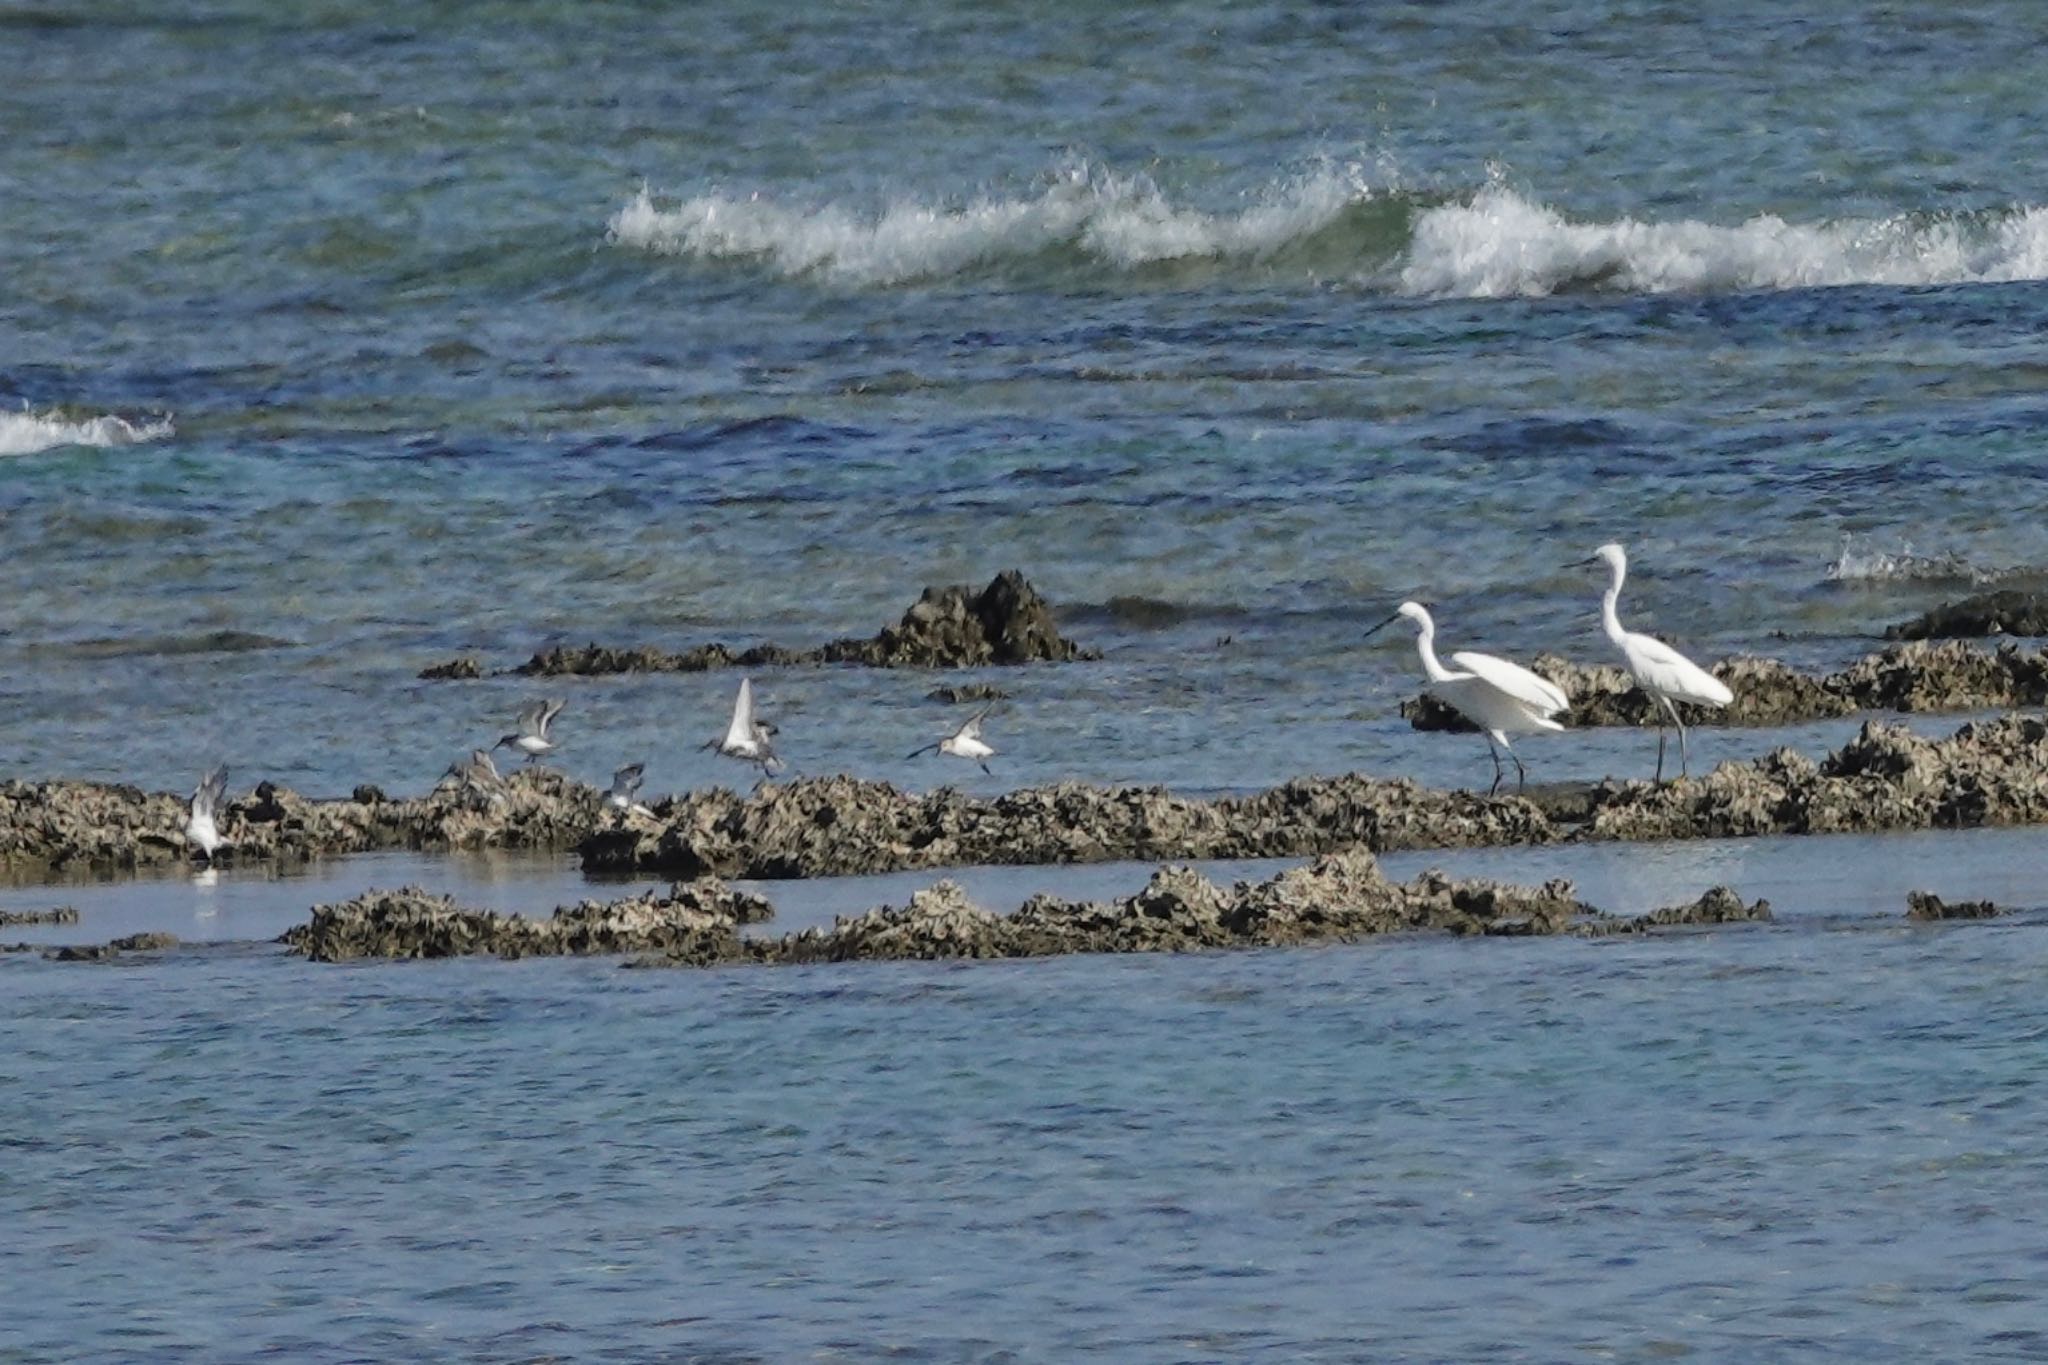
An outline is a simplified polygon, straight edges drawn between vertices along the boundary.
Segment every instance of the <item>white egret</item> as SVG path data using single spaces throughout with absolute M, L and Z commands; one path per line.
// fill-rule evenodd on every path
M 1613 574 L 1602 600 L 1603 629 L 1608 638 L 1620 649 L 1633 680 L 1670 718 L 1681 738 L 1681 776 L 1689 774 L 1687 730 L 1675 706 L 1678 701 L 1718 708 L 1731 703 L 1734 695 L 1726 685 L 1667 644 L 1649 635 L 1625 630 L 1618 620 L 1617 601 L 1626 576 L 1627 557 L 1620 543 L 1602 545 L 1585 564 L 1602 561 Z M 1655 780 L 1661 782 L 1666 742 L 1663 720 L 1660 715 L 1658 760 Z
M 549 736 L 548 731 L 553 720 L 567 705 L 563 700 L 538 700 L 525 705 L 517 715 L 515 732 L 505 735 L 492 748 L 511 747 L 523 753 L 528 762 L 559 747 Z
M 217 850 L 227 842 L 220 836 L 216 821 L 225 799 L 228 771 L 225 765 L 216 765 L 205 773 L 189 800 L 187 821 L 183 831 L 185 839 L 198 850 L 201 857 L 210 865 Z
M 1562 731 L 1565 727 L 1554 718 L 1568 709 L 1569 699 L 1560 687 L 1512 662 L 1483 653 L 1459 652 L 1449 656 L 1456 671 L 1439 662 L 1434 646 L 1435 624 L 1427 609 L 1414 601 L 1403 602 L 1394 614 L 1366 633 L 1368 637 L 1405 616 L 1418 626 L 1417 648 L 1432 694 L 1464 716 L 1487 736 L 1496 771 L 1490 795 L 1497 791 L 1504 774 L 1499 750 L 1506 749 L 1518 772 L 1518 787 L 1526 782 L 1526 771 L 1510 745 L 1509 736 Z
M 728 728 L 723 737 L 705 744 L 704 749 L 761 766 L 764 781 L 785 764 L 772 752 L 771 741 L 777 730 L 775 726 L 756 717 L 750 679 L 742 678 Z
M 983 738 L 982 724 L 992 707 L 985 706 L 950 735 L 945 738 L 912 751 L 906 758 L 913 758 L 922 754 L 935 751 L 977 762 L 985 774 L 992 774 L 985 760 L 997 753 Z

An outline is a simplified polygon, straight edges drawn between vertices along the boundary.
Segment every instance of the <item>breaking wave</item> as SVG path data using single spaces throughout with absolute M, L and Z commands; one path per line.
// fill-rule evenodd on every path
M 1956 553 L 1927 554 L 1916 552 L 1908 542 L 1891 551 L 1858 544 L 1854 536 L 1846 536 L 1834 562 L 1828 566 L 1824 576 L 1828 582 L 1851 584 L 1879 584 L 1899 582 L 1943 582 L 1982 585 L 2007 576 L 2010 571 L 1981 568 Z
M 1419 193 L 1390 182 L 1375 188 L 1362 166 L 1326 164 L 1265 186 L 1229 210 L 1211 211 L 1177 202 L 1150 180 L 1083 168 L 1060 172 L 1030 193 L 955 201 L 900 198 L 868 211 L 842 203 L 785 202 L 762 194 L 661 199 L 646 187 L 612 216 L 607 236 L 617 245 L 715 263 L 752 262 L 786 277 L 864 288 L 1031 270 L 1093 282 L 1167 264 L 1205 263 L 1221 273 L 1254 268 L 1263 279 L 1342 280 L 1367 289 L 1420 297 L 1473 298 L 1540 297 L 1563 293 L 1710 293 L 1869 284 L 1904 286 L 2048 279 L 2048 207 L 1795 223 L 1767 214 L 1731 226 L 1702 221 L 1576 220 L 1497 181 L 1460 197 Z
M 0 456 L 28 455 L 61 446 L 76 445 L 103 447 L 137 444 L 167 438 L 175 433 L 169 417 L 137 422 L 108 414 L 81 420 L 71 420 L 54 413 L 20 412 L 0 412 Z

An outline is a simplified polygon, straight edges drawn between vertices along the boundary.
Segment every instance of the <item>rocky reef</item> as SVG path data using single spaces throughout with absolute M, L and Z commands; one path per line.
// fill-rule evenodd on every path
M 1989 901 L 1946 902 L 1931 892 L 1915 890 L 1908 893 L 1906 919 L 1917 921 L 1971 920 L 1993 918 L 2003 913 L 2000 907 Z
M 106 961 L 115 959 L 127 952 L 157 951 L 178 946 L 180 941 L 172 934 L 157 932 L 143 932 L 115 939 L 103 944 L 62 946 L 44 951 L 43 956 L 48 960 L 64 962 Z
M 714 669 L 841 664 L 880 668 L 951 668 L 1067 661 L 1100 657 L 1061 636 L 1050 605 L 1019 572 L 1009 569 L 978 590 L 966 585 L 927 588 L 896 623 L 872 637 L 839 639 L 809 649 L 766 644 L 741 649 L 717 642 L 674 653 L 655 646 L 614 647 L 596 644 L 545 649 L 509 672 L 523 676 L 600 675 L 636 672 L 700 672 Z M 484 675 L 480 663 L 464 657 L 429 667 L 418 676 L 427 679 L 473 678 Z
M 1820 676 L 1805 674 L 1778 660 L 1738 656 L 1717 661 L 1710 670 L 1735 693 L 1732 705 L 1718 709 L 1681 704 L 1678 711 L 1687 725 L 1767 727 L 1838 717 L 1871 710 L 1914 712 L 1966 711 L 2040 705 L 2048 701 L 2048 654 L 2008 642 L 1991 651 L 1953 640 L 1912 642 L 1867 655 L 1839 672 Z M 1570 727 L 1656 725 L 1663 712 L 1619 666 L 1577 664 L 1547 653 L 1532 661 L 1530 670 L 1564 688 L 1572 703 L 1564 719 Z M 1415 729 L 1472 731 L 1469 721 L 1427 692 L 1402 704 L 1401 711 Z
M 666 896 L 645 895 L 612 902 L 587 901 L 558 909 L 547 920 L 461 908 L 451 898 L 413 889 L 368 892 L 349 901 L 315 907 L 308 922 L 288 931 L 281 940 L 314 961 L 337 962 L 363 958 L 433 958 L 486 954 L 506 958 L 658 951 L 685 961 L 733 960 L 741 954 L 738 925 L 766 920 L 773 912 L 767 901 L 708 880 L 673 886 Z
M 1982 637 L 1997 634 L 2033 637 L 2048 636 L 2048 595 L 2016 589 L 1999 589 L 1938 606 L 1912 619 L 1887 627 L 1884 637 L 1896 640 L 1921 640 L 1939 638 Z
M 1570 883 L 1555 881 L 1533 889 L 1483 880 L 1457 880 L 1433 870 L 1405 883 L 1388 880 L 1371 852 L 1347 848 L 1263 881 L 1222 887 L 1185 866 L 1163 866 L 1132 896 L 1108 901 L 1071 901 L 1041 893 L 1007 916 L 972 903 L 958 884 L 948 879 L 915 893 L 904 906 L 885 906 L 781 937 L 742 937 L 739 926 L 767 918 L 767 904 L 708 878 L 672 888 L 668 895 L 565 907 L 546 920 L 463 909 L 448 898 L 412 890 L 368 893 L 347 903 L 319 906 L 283 940 L 316 962 L 492 954 L 507 958 L 544 954 L 640 953 L 636 966 L 782 965 L 863 960 L 996 959 L 1079 953 L 1169 952 L 1343 942 L 1396 933 L 1510 936 L 1637 933 L 1676 924 L 1722 924 L 1770 918 L 1765 902 L 1747 906 L 1727 888 L 1717 888 L 1694 903 L 1635 918 L 1610 917 L 1579 901 Z
M 246 796 L 229 802 L 218 818 L 227 845 L 218 856 L 226 863 L 293 863 L 317 857 L 386 849 L 571 848 L 607 818 L 601 792 L 537 766 L 511 773 L 501 795 L 487 800 L 447 784 L 418 799 L 391 801 L 367 787 L 348 800 L 313 800 L 266 781 Z M 187 813 L 183 795 L 145 792 L 131 786 L 63 781 L 0 783 L 0 864 L 16 869 L 122 871 L 186 861 L 193 855 L 181 834 Z
M 78 911 L 73 907 L 66 906 L 45 910 L 18 912 L 0 911 L 0 927 L 69 924 L 78 922 Z
M 762 878 L 813 877 L 977 864 L 1013 865 L 1310 855 L 1355 845 L 1386 849 L 1552 842 L 1560 833 L 1536 805 L 1516 797 L 1488 798 L 1354 775 L 1300 779 L 1258 794 L 1210 801 L 1176 795 L 1162 788 L 1100 788 L 1072 782 L 979 799 L 948 787 L 917 795 L 880 782 L 837 776 L 763 787 L 744 797 L 723 789 L 691 793 L 662 806 L 657 820 L 608 825 L 593 832 L 580 846 L 584 869 L 591 872 Z

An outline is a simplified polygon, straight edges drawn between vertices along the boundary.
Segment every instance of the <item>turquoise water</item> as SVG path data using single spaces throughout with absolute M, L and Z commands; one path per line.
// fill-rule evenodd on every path
M 551 642 L 789 642 L 872 632 L 930 583 L 1025 570 L 1103 661 L 1005 676 L 995 777 L 902 758 L 955 723 L 921 674 L 769 670 L 755 681 L 798 769 L 991 789 L 1067 776 L 1217 790 L 1356 768 L 1449 784 L 1491 778 L 1477 740 L 1409 732 L 1393 710 L 1417 685 L 1407 640 L 1359 637 L 1405 595 L 1430 599 L 1450 645 L 1600 659 L 1595 578 L 1562 565 L 1617 537 L 1633 552 L 1624 615 L 1704 656 L 1748 648 L 1823 667 L 1858 655 L 1884 624 L 1978 583 L 2047 569 L 2048 202 L 2033 7 L 2002 1 L 1854 15 L 1823 5 L 1554 3 L 1515 8 L 920 4 L 778 12 L 737 5 L 82 3 L 1 11 L 0 678 L 7 772 L 185 787 L 212 761 L 314 792 L 421 789 L 538 688 L 416 681 L 420 667 L 468 650 L 506 665 Z M 1695 895 L 1710 877 L 1791 895 L 1783 925 L 1643 944 L 1442 944 L 1156 961 L 652 976 L 563 962 L 316 971 L 249 942 L 94 970 L 1 960 L 0 1358 L 705 1357 L 1120 1358 L 2041 1356 L 2026 1285 L 2039 1278 L 2037 923 L 1916 932 L 1892 925 L 1920 845 L 1771 845 L 1769 851 L 1557 852 L 1470 867 L 1579 877 L 1618 909 Z M 292 879 L 7 890 L 9 906 L 78 898 L 88 922 L 249 941 L 373 876 L 442 876 L 491 904 L 544 906 L 587 889 L 557 864 L 426 870 L 397 859 Z M 721 726 L 733 678 L 563 680 L 562 765 L 587 779 L 642 760 L 655 793 L 734 779 L 695 748 Z M 1938 892 L 2026 895 L 2039 853 L 1987 842 L 1929 848 Z M 1525 742 L 1533 778 L 1648 772 L 1648 736 L 1606 732 Z M 1838 742 L 1853 723 L 1698 736 L 1700 761 Z M 812 913 L 866 902 L 866 885 L 813 889 Z

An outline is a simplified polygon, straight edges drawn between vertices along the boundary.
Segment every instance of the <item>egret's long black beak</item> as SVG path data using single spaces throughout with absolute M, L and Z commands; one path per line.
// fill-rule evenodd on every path
M 1583 559 L 1569 562 L 1561 567 L 1571 569 L 1596 566 L 1602 563 L 1598 555 L 1590 555 Z
M 1369 638 L 1396 621 L 1402 619 L 1402 614 L 1398 611 L 1367 631 L 1362 638 Z

